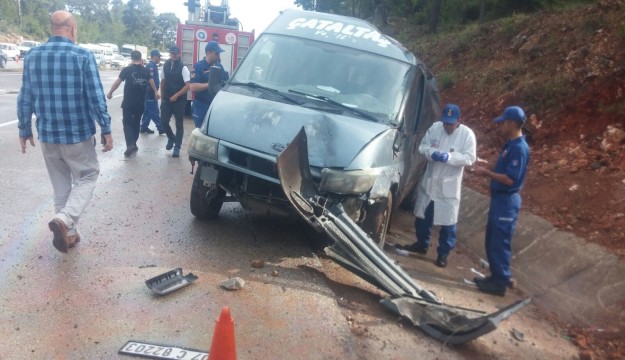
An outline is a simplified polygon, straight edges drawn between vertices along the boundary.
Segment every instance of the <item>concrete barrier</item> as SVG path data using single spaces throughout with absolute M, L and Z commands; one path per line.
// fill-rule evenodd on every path
M 602 247 L 584 240 L 570 233 L 556 229 L 546 220 L 522 210 L 513 239 L 512 275 L 521 289 L 530 296 L 543 308 L 556 314 L 563 319 L 585 326 L 625 329 L 625 262 Z M 471 252 L 485 260 L 484 235 L 490 198 L 465 187 L 463 191 L 458 224 L 458 239 Z

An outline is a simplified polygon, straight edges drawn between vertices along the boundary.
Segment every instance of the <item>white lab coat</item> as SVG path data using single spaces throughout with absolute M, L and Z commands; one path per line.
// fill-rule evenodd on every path
M 453 225 L 457 223 L 461 193 L 461 187 L 464 167 L 472 165 L 476 159 L 476 139 L 472 130 L 462 124 L 449 136 L 445 130 L 443 124 L 440 120 L 433 124 L 428 130 L 419 147 L 419 152 L 427 157 L 428 161 L 426 170 L 419 185 L 418 193 L 414 211 L 415 216 L 425 219 L 425 211 L 430 202 L 434 200 L 434 225 Z M 445 163 L 433 161 L 431 155 L 436 151 L 449 153 L 449 159 Z

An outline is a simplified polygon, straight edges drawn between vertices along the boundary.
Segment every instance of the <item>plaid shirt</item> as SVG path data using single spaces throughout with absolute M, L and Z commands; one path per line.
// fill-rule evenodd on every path
M 19 136 L 24 138 L 32 136 L 31 120 L 33 112 L 35 114 L 39 140 L 46 143 L 65 144 L 73 144 L 88 140 L 96 133 L 95 121 L 99 124 L 103 135 L 111 133 L 111 119 L 108 113 L 105 97 L 94 56 L 91 52 L 76 45 L 66 38 L 59 36 L 51 36 L 48 42 L 29 51 L 25 59 L 21 88 L 17 103 Z

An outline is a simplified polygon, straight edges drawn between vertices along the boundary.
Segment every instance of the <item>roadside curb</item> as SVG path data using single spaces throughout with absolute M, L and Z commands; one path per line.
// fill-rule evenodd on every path
M 519 217 L 513 241 L 512 273 L 519 287 L 530 296 L 543 308 L 556 314 L 563 319 L 586 326 L 625 328 L 625 261 L 620 260 L 601 246 L 591 243 L 568 232 L 558 230 L 546 220 L 523 210 Z M 468 251 L 481 258 L 485 258 L 484 243 L 484 234 L 490 198 L 464 186 L 458 222 L 459 238 Z

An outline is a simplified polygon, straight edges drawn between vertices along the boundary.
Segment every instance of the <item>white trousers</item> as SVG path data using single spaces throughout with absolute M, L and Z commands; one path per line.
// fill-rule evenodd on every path
M 63 221 L 68 229 L 68 235 L 76 234 L 76 226 L 81 215 L 88 205 L 93 193 L 100 169 L 95 147 L 95 142 L 92 138 L 83 142 L 75 144 L 55 144 L 42 142 L 41 146 L 45 162 L 53 188 L 54 194 L 55 217 Z

